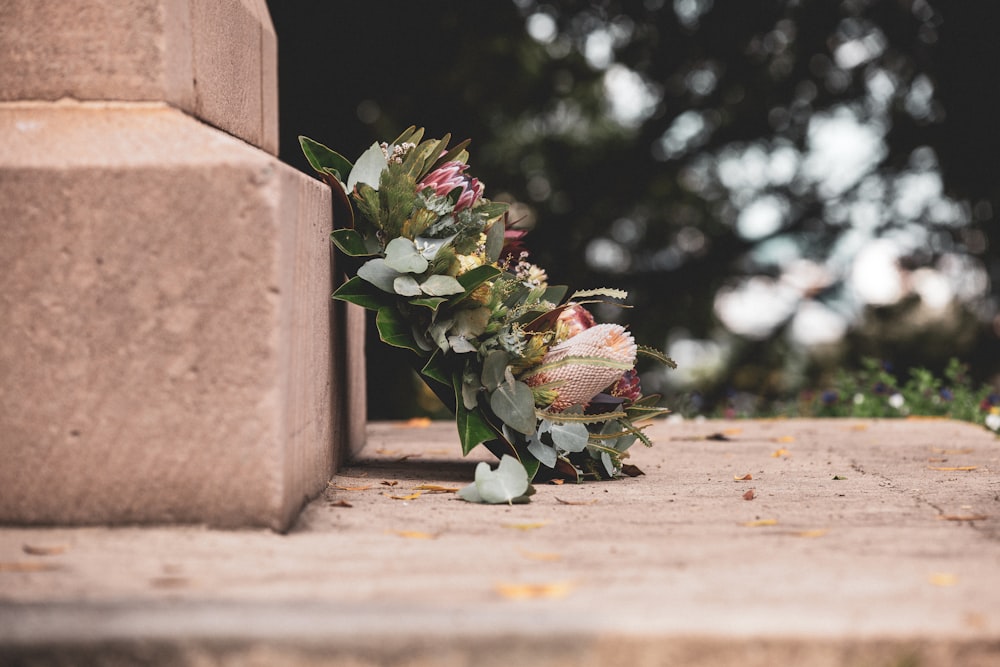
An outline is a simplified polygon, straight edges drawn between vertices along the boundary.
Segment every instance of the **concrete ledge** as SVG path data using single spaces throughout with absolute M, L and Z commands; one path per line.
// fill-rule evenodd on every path
M 69 3 L 41 2 L 35 0 L 0 0 L 0 101 L 52 101 L 67 98 L 84 101 L 160 101 L 168 103 L 275 155 L 278 151 L 277 44 L 265 0 L 80 0 Z
M 166 105 L 71 104 L 0 105 L 0 321 L 5 322 L 0 357 L 0 447 L 5 456 L 0 471 L 0 521 L 22 523 L 204 522 L 215 525 L 287 527 L 307 498 L 322 490 L 336 464 L 345 429 L 334 409 L 334 362 L 330 349 L 331 305 L 330 202 L 326 186 L 265 154 Z
M 371 424 L 362 455 L 339 472 L 322 498 L 309 505 L 290 532 L 222 531 L 192 527 L 0 529 L 0 663 L 41 665 L 73 663 L 175 665 L 492 666 L 528 664 L 549 667 L 667 665 L 690 667 L 842 667 L 877 666 L 992 667 L 1000 663 L 1000 441 L 980 427 L 948 421 L 782 420 L 657 424 L 650 428 L 654 448 L 634 448 L 632 460 L 646 475 L 614 482 L 539 486 L 529 505 L 474 506 L 426 486 L 456 488 L 469 482 L 482 451 L 461 459 L 454 423 L 436 423 L 422 429 L 394 423 Z

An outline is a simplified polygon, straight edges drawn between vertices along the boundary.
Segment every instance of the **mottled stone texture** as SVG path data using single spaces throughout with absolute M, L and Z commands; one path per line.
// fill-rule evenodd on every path
M 333 378 L 358 378 L 336 364 L 331 353 L 332 306 L 329 190 L 263 152 L 163 104 L 85 104 L 0 104 L 0 321 L 4 327 L 0 354 L 0 522 L 53 523 L 202 522 L 220 526 L 266 525 L 280 530 L 289 526 L 306 498 L 324 488 L 351 427 Z M 20 12 L 35 4 L 14 2 Z
M 276 155 L 278 150 L 277 45 L 265 0 L 74 0 L 70 3 L 34 0 L 0 0 L 0 101 L 76 99 L 80 100 L 163 101 Z

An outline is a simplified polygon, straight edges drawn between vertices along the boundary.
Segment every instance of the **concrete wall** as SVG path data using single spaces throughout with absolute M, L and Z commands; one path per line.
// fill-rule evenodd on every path
M 287 529 L 305 500 L 321 491 L 343 456 L 360 445 L 364 424 L 363 319 L 333 305 L 330 201 L 327 186 L 277 161 L 276 42 L 264 0 L 78 0 L 72 3 L 0 0 L 0 319 L 0 522 L 58 524 L 180 522 Z

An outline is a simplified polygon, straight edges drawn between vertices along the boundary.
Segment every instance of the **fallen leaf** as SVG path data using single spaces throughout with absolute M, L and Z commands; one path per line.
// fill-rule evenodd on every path
M 772 458 L 787 457 L 791 456 L 790 452 L 784 448 L 780 448 L 772 453 L 771 456 Z
M 564 480 L 560 478 L 555 478 L 550 480 L 549 484 L 560 485 L 564 484 Z
M 389 487 L 393 487 L 398 486 L 399 482 L 395 480 L 390 481 L 384 480 L 380 484 Z
M 743 523 L 742 525 L 746 527 L 764 527 L 777 525 L 778 521 L 775 519 L 762 519 Z
M 333 485 L 335 489 L 346 491 L 362 491 L 367 490 L 372 488 L 371 484 L 359 486 L 344 486 L 337 484 Z
M 33 561 L 15 561 L 13 562 L 0 562 L 0 572 L 39 572 L 56 570 L 60 568 L 58 564 L 49 562 Z
M 414 428 L 425 428 L 431 426 L 431 419 L 427 417 L 413 417 L 398 425 L 401 427 Z
M 517 599 L 561 598 L 565 597 L 576 588 L 576 584 L 572 582 L 557 582 L 555 583 L 541 584 L 519 583 L 521 584 L 499 583 L 495 585 L 495 590 L 503 597 L 507 599 Z
M 422 484 L 414 487 L 414 490 L 426 491 L 432 493 L 454 493 L 458 491 L 458 487 L 448 487 L 432 484 Z
M 44 545 L 46 546 L 24 544 L 22 548 L 23 552 L 30 555 L 44 556 L 53 555 L 58 555 L 64 553 L 68 550 L 68 545 L 63 544 L 57 545 Z
M 847 478 L 843 476 L 839 475 L 834 475 L 832 479 L 832 480 L 837 481 L 842 481 L 847 480 Z
M 342 500 L 337 500 L 329 502 L 328 505 L 332 507 L 337 507 L 350 508 L 354 506 L 350 503 L 341 499 Z
M 948 461 L 948 458 L 943 458 L 931 457 L 926 460 L 930 463 L 943 463 Z
M 418 458 L 423 455 L 419 453 L 413 453 L 411 454 L 407 454 L 397 458 L 393 461 L 396 463 L 401 463 L 406 461 L 411 458 Z
M 598 499 L 594 499 L 586 501 L 571 501 L 565 500 L 555 497 L 555 500 L 562 504 L 567 505 L 592 505 L 598 502 Z
M 548 524 L 548 522 L 544 521 L 543 522 L 525 523 L 506 524 L 502 524 L 504 528 L 508 528 L 525 531 L 534 530 L 542 527 Z
M 722 431 L 723 435 L 737 435 L 743 432 L 741 428 L 729 428 Z
M 418 491 L 413 491 L 415 492 L 405 495 L 392 495 L 384 493 L 382 494 L 392 499 L 408 501 L 417 499 L 421 496 L 422 492 Z
M 978 466 L 974 465 L 969 466 L 964 466 L 942 467 L 928 466 L 929 470 L 942 471 L 970 471 L 978 469 Z
M 524 550 L 520 550 L 520 553 L 525 557 L 534 560 L 549 562 L 554 562 L 562 560 L 562 555 L 558 553 L 548 552 L 533 552 Z
M 959 521 L 980 521 L 989 519 L 989 515 L 939 515 L 938 520 Z
M 862 424 L 864 423 L 860 424 L 855 424 L 850 426 L 850 430 L 859 431 L 863 431 L 868 429 L 868 424 Z
M 753 478 L 751 473 L 748 473 L 742 476 L 734 475 L 734 481 L 751 481 Z
M 706 436 L 705 435 L 705 440 L 718 441 L 729 441 L 731 440 L 728 436 L 721 432 L 719 432 Z
M 163 576 L 151 579 L 149 584 L 155 588 L 180 588 L 191 582 L 187 577 L 173 576 Z
M 621 470 L 622 473 L 630 477 L 635 477 L 640 476 L 646 474 L 637 466 L 633 464 L 623 464 Z
M 781 436 L 774 439 L 775 442 L 780 443 L 789 443 L 794 442 L 795 438 L 792 436 L 784 435 L 786 436 Z
M 957 583 L 958 579 L 957 575 L 950 573 L 933 573 L 927 578 L 932 585 L 943 587 L 953 586 Z
M 435 539 L 436 535 L 420 531 L 400 530 L 395 531 L 391 531 L 391 534 L 410 539 L 419 539 L 426 540 Z
M 380 448 L 375 450 L 375 453 L 380 455 L 387 456 L 397 455 L 401 453 L 400 450 Z
M 974 452 L 973 448 L 951 449 L 947 449 L 932 447 L 931 450 L 933 453 L 940 454 L 952 455 L 961 454 L 969 454 Z
M 756 496 L 755 489 L 748 489 L 742 496 L 743 499 L 748 501 L 753 500 Z
M 821 537 L 827 534 L 827 529 L 813 529 L 811 530 L 800 531 L 794 534 L 795 536 L 803 538 L 816 538 Z

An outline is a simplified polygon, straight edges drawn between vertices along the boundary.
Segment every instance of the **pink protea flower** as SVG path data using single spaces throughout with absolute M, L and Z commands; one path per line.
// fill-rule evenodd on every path
M 561 311 L 556 322 L 555 328 L 556 334 L 556 341 L 561 342 L 570 338 L 592 327 L 596 324 L 594 317 L 588 310 L 579 304 L 575 303 L 570 303 Z
M 457 188 L 461 189 L 455 208 L 456 212 L 472 206 L 482 198 L 484 189 L 483 185 L 478 179 L 469 177 L 464 174 L 469 165 L 456 161 L 445 163 L 429 174 L 417 185 L 419 190 L 430 188 L 439 196 L 443 197 L 447 196 Z
M 599 324 L 586 329 L 549 349 L 540 365 L 521 378 L 527 384 L 532 387 L 546 385 L 558 395 L 548 409 L 558 412 L 575 405 L 584 405 L 603 390 L 619 380 L 625 372 L 634 367 L 637 348 L 632 336 L 622 326 L 615 324 Z

